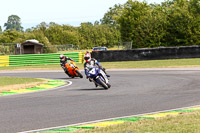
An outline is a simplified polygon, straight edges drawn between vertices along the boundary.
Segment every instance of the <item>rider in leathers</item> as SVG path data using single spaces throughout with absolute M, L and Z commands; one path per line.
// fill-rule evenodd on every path
M 60 64 L 64 71 L 69 77 L 74 77 L 70 75 L 67 69 L 69 69 L 65 67 L 66 62 L 67 64 L 67 60 L 75 61 L 74 60 L 68 57 L 63 55 L 62 53 L 59 57 L 60 59 Z
M 96 59 L 92 58 L 91 57 L 90 53 L 87 52 L 84 56 L 85 61 L 84 66 L 84 67 L 86 78 L 88 78 L 89 67 L 90 65 L 94 66 L 92 65 L 97 65 L 98 67 L 104 71 L 108 78 L 109 77 L 111 76 L 109 75 L 105 72 L 105 67 L 104 69 L 101 65 Z M 96 87 L 99 85 L 95 84 Z M 88 80 L 91 82 L 91 79 Z

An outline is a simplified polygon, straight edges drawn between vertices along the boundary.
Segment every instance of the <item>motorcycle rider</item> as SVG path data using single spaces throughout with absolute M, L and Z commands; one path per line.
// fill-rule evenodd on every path
M 75 61 L 74 60 L 68 57 L 63 55 L 62 53 L 59 57 L 60 59 L 60 64 L 64 71 L 69 77 L 74 77 L 70 75 L 67 69 L 69 69 L 65 67 L 66 62 L 67 64 L 67 60 Z
M 91 81 L 92 80 L 88 77 L 89 67 L 91 65 L 96 65 L 101 69 L 103 70 L 107 77 L 110 77 L 110 75 L 108 75 L 105 71 L 105 67 L 104 69 L 101 65 L 96 59 L 92 58 L 91 59 L 91 55 L 88 50 L 87 52 L 84 56 L 84 61 L 85 59 L 84 67 L 85 73 L 87 80 L 89 78 L 90 83 Z M 96 87 L 99 85 L 95 84 Z

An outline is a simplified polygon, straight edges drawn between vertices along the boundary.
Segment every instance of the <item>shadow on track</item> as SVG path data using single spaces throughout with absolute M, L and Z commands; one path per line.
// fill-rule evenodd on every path
M 106 90 L 103 88 L 89 88 L 91 89 L 87 88 L 85 89 L 75 89 L 78 91 L 95 91 L 100 90 L 98 91 Z
M 56 79 L 65 80 L 70 80 L 68 79 L 72 80 L 75 79 L 73 80 L 81 79 L 77 77 L 75 78 L 68 77 L 66 78 L 58 78 Z

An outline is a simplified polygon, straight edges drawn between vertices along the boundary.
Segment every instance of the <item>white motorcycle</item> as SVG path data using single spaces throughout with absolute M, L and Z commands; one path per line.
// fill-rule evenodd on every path
M 91 66 L 89 69 L 88 76 L 90 79 L 91 80 L 97 85 L 103 87 L 105 89 L 107 89 L 111 87 L 110 83 L 109 85 L 109 80 L 107 76 L 106 75 L 103 70 L 102 70 L 97 66 Z

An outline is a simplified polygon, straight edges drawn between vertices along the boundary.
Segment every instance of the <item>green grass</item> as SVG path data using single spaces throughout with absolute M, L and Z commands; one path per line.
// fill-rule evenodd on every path
M 141 61 L 130 61 L 112 62 L 100 62 L 104 68 L 109 69 L 118 69 L 135 68 L 159 68 L 176 67 L 200 67 L 200 58 L 195 58 L 191 59 L 177 59 L 163 60 L 159 60 Z M 33 66 L 35 65 L 29 66 L 14 66 L 4 67 L 0 67 L 0 70 L 37 70 L 60 70 L 62 69 L 59 64 L 53 64 L 55 65 L 51 65 Z M 77 63 L 78 67 L 81 69 L 83 69 L 83 63 Z
M 200 67 L 200 58 L 196 58 L 192 59 L 178 59 L 162 60 L 158 60 L 142 61 L 134 61 L 118 62 L 102 62 L 101 65 L 106 67 L 104 68 L 117 68 L 115 69 L 120 68 L 158 68 L 175 67 Z
M 59 66 L 61 65 L 40 65 L 42 66 L 36 65 L 30 65 L 28 66 L 6 66 L 0 67 L 0 71 L 4 71 L 17 70 L 55 70 L 56 68 L 56 70 L 62 67 Z
M 188 113 L 175 116 L 176 117 L 170 117 L 147 120 L 142 120 L 135 122 L 126 122 L 123 124 L 121 124 L 104 128 L 94 129 L 78 132 L 79 133 L 200 133 L 200 112 L 195 112 L 188 114 Z
M 0 88 L 2 86 L 13 85 L 20 84 L 24 84 L 36 82 L 40 82 L 44 81 L 41 79 L 27 78 L 12 77 L 0 77 Z

